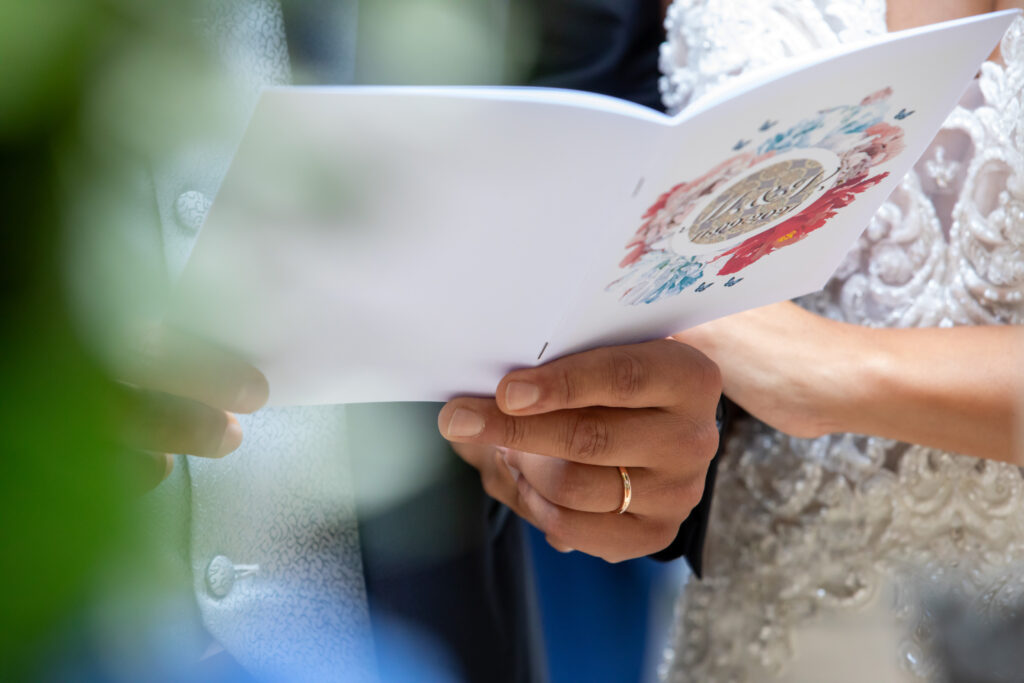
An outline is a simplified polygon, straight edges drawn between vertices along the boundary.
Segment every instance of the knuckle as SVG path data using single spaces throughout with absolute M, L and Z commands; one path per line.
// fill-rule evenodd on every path
M 681 452 L 688 461 L 697 460 L 701 462 L 710 462 L 718 451 L 720 436 L 717 426 L 714 421 L 709 419 L 703 420 L 690 417 L 683 417 L 676 422 L 673 431 L 675 436 L 671 440 L 673 452 L 677 458 Z
M 631 558 L 627 553 L 619 550 L 614 551 L 608 552 L 598 555 L 601 559 L 610 564 L 618 564 Z
M 654 529 L 651 539 L 651 549 L 647 554 L 658 552 L 668 547 L 675 539 L 679 532 L 679 524 L 675 523 L 660 524 Z
M 568 367 L 562 367 L 559 371 L 557 381 L 562 398 L 562 406 L 568 406 L 574 405 L 580 393 L 580 389 L 577 379 Z
M 700 387 L 710 394 L 714 394 L 717 398 L 722 392 L 722 376 L 721 371 L 717 363 L 707 356 L 703 354 L 697 354 L 697 369 Z
M 585 413 L 578 413 L 569 421 L 564 438 L 566 452 L 570 459 L 586 462 L 594 460 L 608 450 L 610 436 L 607 424 L 596 416 Z
M 686 518 L 702 499 L 704 493 L 705 483 L 705 477 L 701 476 L 695 476 L 680 485 L 679 489 L 678 498 L 679 503 L 678 510 L 683 513 L 681 521 Z
M 611 387 L 615 397 L 619 399 L 630 399 L 640 394 L 647 383 L 648 368 L 634 353 L 621 349 L 612 352 L 610 359 L 610 371 Z
M 526 428 L 522 419 L 511 417 L 506 417 L 504 421 L 503 436 L 503 444 L 517 449 L 523 442 L 526 436 Z
M 710 462 L 718 451 L 720 435 L 717 426 L 713 420 L 702 420 L 687 416 L 673 416 L 671 422 L 665 429 L 664 436 L 658 440 L 656 446 L 651 452 L 652 457 L 658 457 L 663 462 L 677 469 L 683 469 L 685 465 L 695 460 L 703 463 Z
M 659 515 L 659 519 L 670 526 L 680 524 L 687 518 L 703 497 L 706 479 L 706 469 L 699 472 L 690 472 L 672 479 L 666 478 L 657 483 L 653 481 L 648 482 L 648 497 L 656 501 L 664 512 Z M 659 521 L 651 523 L 657 525 Z
M 717 425 L 711 420 L 699 421 L 694 427 L 693 433 L 691 439 L 691 447 L 696 455 L 697 455 L 703 460 L 709 462 L 716 454 L 719 446 L 720 436 Z
M 545 540 L 549 546 L 560 552 L 567 552 L 571 547 L 564 543 L 559 539 L 555 537 L 550 534 L 545 534 Z

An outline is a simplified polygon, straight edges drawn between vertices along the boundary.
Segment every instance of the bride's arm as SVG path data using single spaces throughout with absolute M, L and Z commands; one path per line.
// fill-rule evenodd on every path
M 781 304 L 717 321 L 678 336 L 680 340 L 695 345 L 720 364 L 725 392 L 756 416 L 783 431 L 799 436 L 815 436 L 832 432 L 851 432 L 877 435 L 1024 465 L 1020 428 L 1024 390 L 1024 328 L 1008 326 L 943 329 L 872 329 L 829 321 L 806 312 L 792 304 Z M 889 0 L 888 25 L 893 30 L 995 10 L 1024 6 L 1021 0 L 936 0 L 925 4 L 916 0 Z
M 757 417 L 788 434 L 810 437 L 832 432 L 850 432 L 876 435 L 1024 465 L 1021 423 L 1024 419 L 1024 328 L 1011 326 L 943 329 L 873 329 L 825 320 L 787 302 L 716 321 L 677 336 L 708 354 L 721 368 L 725 393 Z M 938 0 L 926 3 L 909 0 L 889 0 L 887 17 L 892 30 L 993 10 L 1024 6 L 1023 0 Z
M 1018 429 L 1024 395 L 1024 328 L 1012 326 L 910 329 L 874 329 L 824 319 L 787 302 L 724 318 L 677 335 L 677 339 L 697 347 L 718 363 L 722 372 L 724 392 L 759 419 L 787 433 L 808 438 L 836 431 L 876 435 L 1024 465 Z
M 988 12 L 1015 8 L 1024 10 L 1024 0 L 930 0 L 926 3 L 919 0 L 889 0 L 887 4 L 887 25 L 890 31 L 896 31 Z M 999 60 L 999 51 L 997 47 L 990 59 Z
M 896 31 L 923 25 L 994 11 L 998 2 L 994 0 L 930 0 L 926 3 L 919 0 L 889 0 L 886 9 L 887 14 L 886 18 L 889 31 Z M 1000 4 L 1011 5 L 1004 0 Z

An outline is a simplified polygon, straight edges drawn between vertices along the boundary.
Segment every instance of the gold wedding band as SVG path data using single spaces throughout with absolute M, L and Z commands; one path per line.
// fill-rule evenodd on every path
M 627 468 L 622 466 L 617 466 L 623 483 L 623 496 L 622 503 L 615 513 L 620 514 L 626 513 L 630 505 L 632 497 L 631 483 Z

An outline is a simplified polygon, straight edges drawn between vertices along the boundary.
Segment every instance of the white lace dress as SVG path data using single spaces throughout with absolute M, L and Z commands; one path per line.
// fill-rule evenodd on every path
M 662 669 L 668 681 L 871 681 L 934 680 L 953 667 L 962 681 L 1024 680 L 1024 669 L 1010 662 L 1024 644 L 1024 479 L 1020 468 L 879 438 L 837 434 L 813 440 L 791 438 L 751 419 L 741 424 L 723 456 L 711 519 L 705 580 L 689 582 L 679 601 L 677 628 Z M 830 317 L 869 326 L 911 327 L 1023 323 L 1024 310 L 1024 19 L 1017 19 L 1002 42 L 1006 68 L 988 62 L 933 144 L 877 215 L 824 292 L 803 299 L 803 306 Z M 664 99 L 671 109 L 682 109 L 734 76 L 792 55 L 885 31 L 885 2 L 880 0 L 677 0 L 670 9 L 662 58 Z M 1014 646 L 1006 648 L 1007 627 L 1017 624 Z

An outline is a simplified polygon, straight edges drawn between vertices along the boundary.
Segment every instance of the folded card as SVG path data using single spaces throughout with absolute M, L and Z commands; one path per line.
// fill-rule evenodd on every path
M 822 286 L 878 207 L 920 156 L 1016 13 L 1002 12 L 879 37 L 756 72 L 674 117 L 608 97 L 571 91 L 526 88 L 276 87 L 263 92 L 178 286 L 171 320 L 242 354 L 268 375 L 273 404 L 440 400 L 463 394 L 490 395 L 503 373 L 592 347 L 658 338 L 713 318 L 810 292 Z

